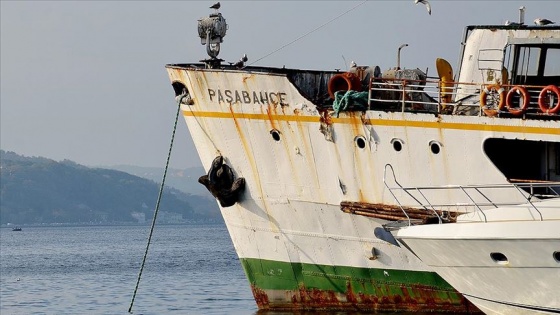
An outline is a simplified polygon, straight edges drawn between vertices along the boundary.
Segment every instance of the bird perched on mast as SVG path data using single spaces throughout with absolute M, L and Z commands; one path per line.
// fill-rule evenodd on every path
M 555 24 L 556 23 L 552 21 L 544 18 L 538 18 L 534 20 L 534 22 L 536 25 L 543 26 L 551 24 Z
M 220 6 L 220 2 L 218 2 L 209 7 L 212 9 L 218 10 L 219 9 L 221 5 Z
M 232 65 L 235 67 L 240 69 L 244 67 L 246 62 L 248 61 L 248 58 L 246 54 L 244 54 L 239 61 Z
M 415 4 L 417 5 L 417 4 L 421 3 L 425 5 L 427 10 L 430 16 L 431 14 L 431 7 L 428 1 L 426 0 L 415 0 Z
M 521 26 L 524 24 L 520 23 L 511 21 L 507 20 L 506 20 L 504 24 L 504 25 L 509 26 Z

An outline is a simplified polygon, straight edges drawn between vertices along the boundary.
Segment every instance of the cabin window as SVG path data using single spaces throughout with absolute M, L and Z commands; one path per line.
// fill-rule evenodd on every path
M 547 76 L 554 76 L 558 75 L 559 72 L 560 74 L 560 48 L 553 49 L 551 48 L 547 50 L 545 66 L 544 71 L 544 75 Z
M 507 65 L 512 60 L 513 69 L 510 70 L 513 75 L 511 84 L 521 84 L 545 86 L 551 84 L 556 84 L 560 79 L 559 73 L 560 71 L 560 45 L 552 44 L 543 44 L 541 45 L 517 45 L 507 49 L 505 53 L 508 58 Z M 513 51 L 513 59 L 510 57 Z M 536 89 L 534 92 L 537 93 Z
M 540 54 L 541 50 L 540 47 L 520 47 L 518 52 L 517 75 L 524 76 L 536 76 L 538 73 L 538 69 Z
M 555 161 L 554 159 L 555 167 L 555 175 L 560 175 L 560 144 L 556 143 L 554 147 L 555 149 Z
M 553 254 L 553 256 L 556 262 L 560 262 L 560 253 L 559 251 L 555 251 Z

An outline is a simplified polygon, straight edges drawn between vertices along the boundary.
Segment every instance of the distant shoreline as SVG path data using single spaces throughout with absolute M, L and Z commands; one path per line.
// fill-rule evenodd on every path
M 4 224 L 0 224 L 0 229 L 12 229 L 17 226 L 22 228 L 32 228 L 55 227 L 91 227 L 96 226 L 100 227 L 121 226 L 142 226 L 149 227 L 151 226 L 151 222 L 144 223 L 140 224 L 136 223 L 131 223 L 122 222 L 118 223 L 104 223 L 98 224 L 76 223 L 63 223 L 41 224 Z M 156 226 L 176 226 L 209 225 L 225 225 L 224 221 L 206 221 L 202 222 L 197 222 L 175 223 L 157 223 L 156 221 Z

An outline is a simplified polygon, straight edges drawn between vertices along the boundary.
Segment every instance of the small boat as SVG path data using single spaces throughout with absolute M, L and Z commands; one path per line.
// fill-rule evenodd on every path
M 12 231 L 22 231 L 22 228 L 20 227 L 16 227 L 12 228 Z
M 560 310 L 560 232 L 560 181 L 552 183 L 470 186 L 422 187 L 398 187 L 389 189 L 404 192 L 398 199 L 410 198 L 425 202 L 417 207 L 433 214 L 437 219 L 434 224 L 425 224 L 413 219 L 387 224 L 387 227 L 403 247 L 407 248 L 481 310 L 487 314 L 558 314 Z M 428 201 L 427 195 L 438 193 L 446 193 L 452 190 L 460 191 L 464 198 L 458 199 L 455 205 L 439 205 Z M 510 204 L 489 199 L 487 192 L 492 190 L 509 191 L 512 195 L 521 194 L 526 198 L 526 202 L 521 204 Z M 445 217 L 443 209 L 472 209 L 451 220 Z

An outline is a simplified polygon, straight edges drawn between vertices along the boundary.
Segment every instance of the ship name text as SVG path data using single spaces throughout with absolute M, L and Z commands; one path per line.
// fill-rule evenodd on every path
M 250 104 L 257 104 L 261 105 L 270 104 L 274 104 L 287 105 L 286 100 L 287 93 L 283 92 L 272 92 L 262 91 L 258 92 L 256 91 L 234 90 L 224 89 L 226 90 L 216 89 L 208 89 L 208 94 L 210 101 L 216 101 L 219 103 L 227 103 Z

